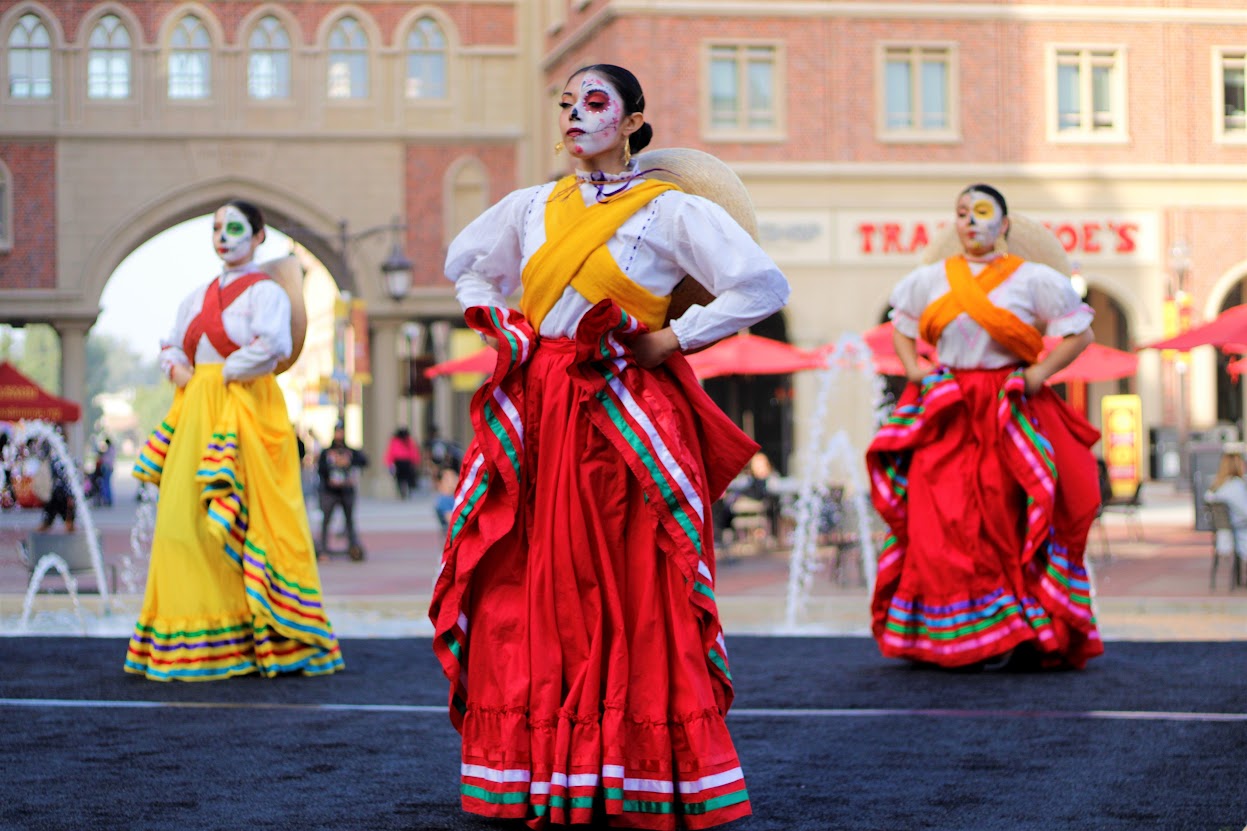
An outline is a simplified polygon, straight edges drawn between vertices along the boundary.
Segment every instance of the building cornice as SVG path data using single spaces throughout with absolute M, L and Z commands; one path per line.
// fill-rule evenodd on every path
M 1136 5 L 1132 6 L 1086 3 L 1027 3 L 1023 4 L 973 3 L 890 2 L 884 0 L 730 0 L 614 0 L 603 12 L 612 11 L 619 16 L 692 16 L 744 17 L 916 19 L 1040 22 L 1079 22 L 1217 24 L 1247 24 L 1247 9 L 1203 8 L 1166 8 Z
M 1035 163 L 1010 162 L 997 164 L 942 162 L 938 164 L 882 162 L 856 163 L 804 162 L 729 162 L 733 170 L 742 177 L 777 179 L 875 179 L 886 178 L 935 180 L 977 178 L 1024 180 L 1064 179 L 1127 181 L 1184 181 L 1247 182 L 1247 165 L 1221 164 L 1206 165 Z
M 273 130 L 240 135 L 236 130 L 224 129 L 209 131 L 167 131 L 142 135 L 142 142 L 210 140 L 214 141 L 252 143 L 256 142 L 295 141 L 306 143 L 365 142 L 402 142 L 406 144 L 482 143 L 503 143 L 520 141 L 528 136 L 524 129 L 516 129 L 430 132 L 414 133 L 381 129 L 362 132 L 351 131 L 309 130 Z M 134 130 L 128 128 L 107 130 L 90 129 L 24 133 L 16 131 L 0 134 L 0 141 L 31 142 L 47 142 L 89 140 L 101 141 L 114 140 L 131 142 L 135 140 Z

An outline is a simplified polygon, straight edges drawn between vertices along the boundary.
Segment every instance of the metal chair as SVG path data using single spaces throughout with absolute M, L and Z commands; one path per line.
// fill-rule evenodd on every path
M 1213 549 L 1210 588 L 1214 590 L 1220 556 L 1227 553 L 1230 558 L 1231 582 L 1231 589 L 1242 585 L 1241 555 L 1228 506 L 1224 503 L 1210 502 L 1207 505 L 1213 529 Z M 1225 550 L 1224 540 L 1229 540 L 1229 551 Z
M 1143 540 L 1143 529 L 1139 511 L 1141 507 L 1141 494 L 1144 484 L 1141 480 L 1136 487 L 1134 493 L 1128 497 L 1113 497 L 1106 499 L 1102 502 L 1101 515 L 1111 513 L 1122 513 L 1126 518 L 1127 531 L 1133 525 L 1135 538 L 1139 541 Z

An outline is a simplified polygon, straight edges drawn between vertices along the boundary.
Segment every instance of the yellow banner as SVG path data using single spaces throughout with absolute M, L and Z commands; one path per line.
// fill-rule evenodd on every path
M 1114 496 L 1131 496 L 1143 476 L 1144 442 L 1140 396 L 1133 394 L 1107 395 L 1101 398 L 1103 451 Z

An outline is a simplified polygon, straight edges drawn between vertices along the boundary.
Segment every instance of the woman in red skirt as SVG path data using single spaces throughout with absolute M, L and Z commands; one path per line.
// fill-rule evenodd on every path
M 498 365 L 472 402 L 475 439 L 466 454 L 430 612 L 436 630 L 435 649 L 450 682 L 451 719 L 462 735 L 461 795 L 465 811 L 527 821 L 529 825 L 601 823 L 612 827 L 664 829 L 711 827 L 751 813 L 744 778 L 723 718 L 732 700 L 731 676 L 714 598 L 715 566 L 709 508 L 757 448 L 703 393 L 682 354 L 760 321 L 784 306 L 788 282 L 751 238 L 719 205 L 647 176 L 630 157 L 650 142 L 641 88 L 630 71 L 600 64 L 574 72 L 560 97 L 562 143 L 574 162 L 574 172 L 561 181 L 515 191 L 470 224 L 450 246 L 446 268 L 469 324 L 499 348 Z M 666 323 L 670 294 L 686 274 L 717 296 Z M 523 285 L 518 312 L 505 299 Z
M 911 382 L 895 410 L 877 434 L 868 453 L 873 502 L 893 530 L 880 557 L 872 608 L 874 635 L 884 655 L 950 667 L 1023 665 L 1078 668 L 1103 651 L 1093 614 L 1089 580 L 1083 564 L 1086 538 L 1099 506 L 1098 476 L 1090 447 L 1098 438 L 1097 431 L 1044 384 L 1050 376 L 1074 360 L 1092 341 L 1092 313 L 1059 270 L 1008 254 L 1009 220 L 1005 198 L 992 187 L 978 183 L 958 195 L 955 228 L 964 253 L 917 269 L 899 284 L 891 296 L 895 346 Z M 938 347 L 941 365 L 935 372 L 920 367 L 915 346 L 918 336 Z M 1041 360 L 1042 327 L 1063 339 Z

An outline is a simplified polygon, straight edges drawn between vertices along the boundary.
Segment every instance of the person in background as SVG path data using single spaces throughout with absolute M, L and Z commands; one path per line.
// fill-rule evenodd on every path
M 435 512 L 443 531 L 447 531 L 449 527 L 449 518 L 454 506 L 455 492 L 459 482 L 459 473 L 453 468 L 447 467 L 441 469 L 437 474 L 435 484 L 437 494 L 434 505 Z
M 36 528 L 37 532 L 48 532 L 58 517 L 63 520 L 66 533 L 73 533 L 75 529 L 76 513 L 76 502 L 69 480 L 70 472 L 59 458 L 54 458 L 50 444 L 46 441 L 40 443 L 38 449 L 39 466 L 46 466 L 51 475 L 51 492 L 49 498 L 44 502 L 41 524 Z
M 325 675 L 345 668 L 340 648 L 325 610 L 313 542 L 299 480 L 297 448 L 284 397 L 276 381 L 277 366 L 292 354 L 294 310 L 290 295 L 254 261 L 266 231 L 260 208 L 236 199 L 214 212 L 211 241 L 224 266 L 220 275 L 189 294 L 181 303 L 169 335 L 161 342 L 160 367 L 176 386 L 173 405 L 138 456 L 133 475 L 160 488 L 144 604 L 130 641 L 124 669 L 153 680 L 206 681 L 253 673 L 271 677 L 284 673 Z
M 882 655 L 950 668 L 1080 668 L 1104 651 L 1092 609 L 1084 558 L 1087 536 L 1100 505 L 1098 476 L 1091 448 L 1099 432 L 1046 385 L 1048 378 L 1074 360 L 1093 340 L 1091 310 L 1059 270 L 1009 251 L 1011 224 L 1004 195 L 981 182 L 965 188 L 955 199 L 953 223 L 962 252 L 911 271 L 891 292 L 893 342 L 909 381 L 901 401 L 876 434 L 867 453 L 873 503 L 892 531 L 880 555 L 872 606 L 872 630 Z M 934 370 L 918 362 L 918 337 L 937 346 L 941 366 Z M 1042 358 L 1044 333 L 1062 339 Z
M 1225 504 L 1228 509 L 1233 530 L 1234 542 L 1240 557 L 1247 557 L 1247 478 L 1245 478 L 1245 464 L 1241 447 L 1226 447 L 1220 459 L 1218 471 L 1209 488 L 1204 495 L 1205 502 Z M 1218 551 L 1224 552 L 1231 549 L 1227 541 L 1217 540 Z
M 96 471 L 95 478 L 98 485 L 98 496 L 99 504 L 104 507 L 109 507 L 113 506 L 112 479 L 116 462 L 116 449 L 109 437 L 105 437 L 100 444 L 99 450 L 96 462 Z
M 418 483 L 418 469 L 421 459 L 420 452 L 406 427 L 398 427 L 388 444 L 383 463 L 395 481 L 400 499 L 406 500 Z
M 332 516 L 336 508 L 341 507 L 344 516 L 349 548 L 348 552 L 352 560 L 363 560 L 363 550 L 357 535 L 354 520 L 354 514 L 359 476 L 359 470 L 367 466 L 368 460 L 365 454 L 360 450 L 347 446 L 345 439 L 345 427 L 340 423 L 335 426 L 331 444 L 322 450 L 318 460 L 318 471 L 322 517 L 319 546 L 322 555 L 328 554 L 328 535 Z

